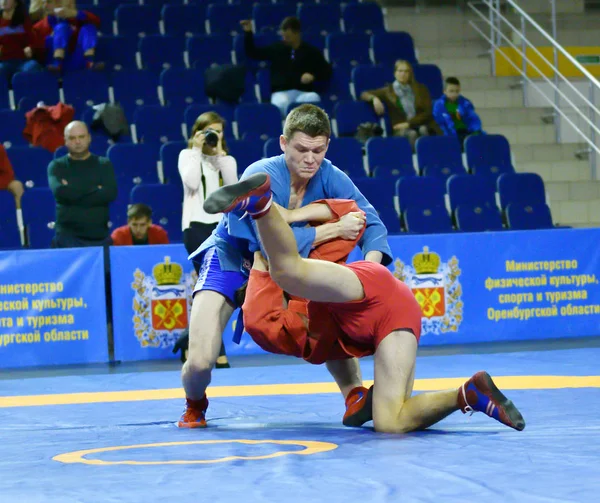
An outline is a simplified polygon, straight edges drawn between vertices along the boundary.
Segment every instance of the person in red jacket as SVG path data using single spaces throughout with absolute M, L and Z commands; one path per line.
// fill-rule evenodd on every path
M 10 160 L 4 147 L 0 143 L 0 190 L 7 190 L 12 193 L 15 199 L 16 208 L 21 208 L 21 198 L 24 192 L 24 188 L 22 182 L 16 180 Z
M 33 54 L 32 46 L 33 42 L 32 26 L 25 7 L 23 0 L 0 0 L 0 77 L 10 81 L 15 73 L 20 72 L 38 71 L 42 69 L 41 65 L 32 58 Z
M 165 229 L 158 225 L 152 224 L 152 209 L 148 206 L 144 204 L 134 204 L 129 209 L 127 213 L 129 223 L 114 230 L 111 235 L 113 241 L 113 245 L 142 245 L 169 244 L 169 240 L 168 235 Z
M 100 18 L 90 12 L 77 9 L 73 0 L 45 0 L 44 5 L 47 16 L 33 26 L 36 49 L 44 53 L 48 62 L 48 69 L 55 73 L 60 73 L 64 70 L 76 70 L 89 69 L 100 70 L 104 68 L 104 63 L 95 63 L 95 50 L 98 38 L 97 31 L 100 26 Z

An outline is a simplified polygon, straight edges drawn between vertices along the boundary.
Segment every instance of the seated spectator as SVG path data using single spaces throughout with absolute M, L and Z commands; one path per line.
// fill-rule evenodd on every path
M 12 166 L 4 146 L 0 143 L 0 190 L 7 190 L 12 193 L 15 199 L 15 204 L 17 209 L 21 208 L 21 198 L 24 192 L 23 183 L 15 179 L 15 177 Z
M 431 99 L 427 87 L 415 80 L 412 66 L 408 61 L 398 60 L 395 64 L 395 81 L 379 89 L 364 91 L 359 98 L 364 101 L 371 102 L 377 115 L 383 115 L 387 109 L 393 130 L 393 135 L 407 137 L 413 146 L 419 136 L 442 133 L 433 118 Z
M 33 57 L 33 40 L 32 25 L 27 13 L 23 0 L 0 0 L 0 77 L 10 82 L 14 73 L 21 72 L 39 71 L 43 68 Z
M 436 100 L 433 107 L 433 112 L 434 118 L 442 130 L 445 135 L 458 137 L 462 146 L 468 136 L 472 134 L 482 134 L 482 124 L 471 101 L 461 95 L 461 89 L 459 80 L 454 77 L 448 77 L 445 81 L 445 87 L 443 96 Z
M 45 17 L 34 25 L 34 32 L 36 43 L 36 49 L 45 53 L 49 71 L 60 74 L 65 70 L 78 70 L 87 69 L 100 70 L 104 69 L 104 64 L 95 62 L 95 50 L 98 38 L 97 31 L 100 25 L 100 19 L 90 12 L 76 9 L 74 0 L 44 0 L 45 12 Z
M 52 161 L 48 167 L 49 186 L 53 193 L 56 201 L 56 213 L 55 234 L 51 247 L 63 248 L 111 245 L 108 226 L 109 218 L 109 204 L 117 198 L 117 185 L 113 167 L 109 159 L 92 154 L 89 150 L 91 137 L 85 123 L 73 120 L 65 129 L 65 144 L 69 153 Z
M 301 22 L 295 17 L 286 17 L 280 25 L 282 40 L 265 47 L 259 47 L 255 45 L 251 20 L 244 20 L 240 22 L 245 33 L 245 51 L 248 57 L 255 59 L 270 61 L 271 91 L 272 89 L 271 102 L 281 110 L 282 116 L 286 116 L 287 106 L 291 103 L 313 103 L 320 102 L 321 98 L 314 90 L 315 82 L 329 81 L 333 70 L 319 49 L 307 43 L 302 41 Z
M 152 209 L 148 206 L 144 204 L 135 204 L 130 206 L 127 212 L 128 223 L 114 230 L 111 235 L 113 245 L 142 245 L 169 244 L 168 233 L 160 226 L 152 223 Z

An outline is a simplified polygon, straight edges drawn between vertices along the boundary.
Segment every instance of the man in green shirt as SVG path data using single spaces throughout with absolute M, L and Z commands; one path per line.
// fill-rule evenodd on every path
M 53 160 L 48 167 L 49 185 L 54 195 L 56 202 L 55 236 L 52 243 L 52 247 L 61 248 L 92 246 L 99 246 L 111 244 L 108 225 L 109 217 L 109 204 L 117 198 L 117 186 L 113 166 L 107 158 L 97 156 L 89 151 L 91 136 L 85 123 L 73 120 L 65 129 L 65 143 L 69 152 L 66 156 Z

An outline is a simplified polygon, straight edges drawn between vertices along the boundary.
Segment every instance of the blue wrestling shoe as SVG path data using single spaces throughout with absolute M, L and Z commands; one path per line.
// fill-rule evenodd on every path
M 217 190 L 208 196 L 204 202 L 203 207 L 208 214 L 226 213 L 244 211 L 254 218 L 259 218 L 268 212 L 272 202 L 272 193 L 270 187 L 270 178 L 268 174 L 264 173 L 257 173 L 240 182 L 222 187 Z
M 343 425 L 351 427 L 359 427 L 367 422 L 372 420 L 372 403 L 373 385 L 368 390 L 364 387 L 357 387 L 351 390 L 346 399 L 346 411 L 343 418 Z
M 458 395 L 458 405 L 463 413 L 471 412 L 472 413 L 479 411 L 516 430 L 521 431 L 525 428 L 525 420 L 515 405 L 500 392 L 487 372 L 480 371 L 459 388 Z

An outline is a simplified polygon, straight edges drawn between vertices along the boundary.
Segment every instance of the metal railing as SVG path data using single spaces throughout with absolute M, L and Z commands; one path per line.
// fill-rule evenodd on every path
M 600 96 L 600 82 L 557 42 L 556 0 L 550 0 L 552 16 L 552 34 L 548 33 L 513 0 L 502 0 L 511 7 L 520 20 L 520 26 L 516 27 L 501 11 L 501 0 L 481 0 L 469 3 L 469 7 L 489 28 L 489 33 L 472 20 L 468 23 L 490 44 L 491 64 L 495 70 L 496 57 L 503 57 L 522 77 L 524 106 L 527 102 L 528 85 L 538 90 L 540 94 L 554 110 L 554 121 L 556 141 L 560 143 L 562 138 L 561 125 L 561 118 L 567 123 L 580 135 L 587 147 L 575 154 L 580 158 L 588 154 L 592 179 L 597 179 L 597 166 L 600 149 L 595 140 L 600 137 L 598 122 L 600 111 L 595 103 L 596 96 Z M 586 96 L 566 77 L 558 69 L 559 55 L 564 57 L 583 74 L 583 79 L 587 80 L 588 96 Z M 540 35 L 548 41 L 553 50 L 552 61 L 545 57 L 525 35 L 528 23 Z M 549 78 L 527 55 L 528 48 L 542 60 L 541 66 L 552 67 L 553 77 Z M 516 64 L 511 57 L 500 49 L 508 47 L 515 49 L 522 60 L 522 65 Z M 575 103 L 560 87 L 562 84 L 587 108 L 588 113 Z M 538 83 L 540 79 L 549 84 L 553 91 L 553 97 L 548 96 Z M 589 125 L 589 132 L 585 131 L 568 116 L 566 112 L 574 112 L 576 120 L 581 120 L 586 130 Z M 507 31 L 520 37 L 520 48 L 505 33 Z M 536 71 L 539 76 L 534 80 L 527 75 L 528 67 Z M 485 6 L 486 12 L 477 6 Z

